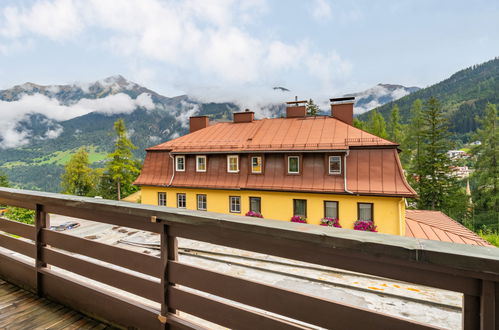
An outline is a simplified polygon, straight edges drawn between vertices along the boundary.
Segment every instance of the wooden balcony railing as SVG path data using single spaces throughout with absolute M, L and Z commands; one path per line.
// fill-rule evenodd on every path
M 495 248 L 479 247 L 423 240 L 380 234 L 341 230 L 294 223 L 151 206 L 49 193 L 0 188 L 0 204 L 36 210 L 36 225 L 32 226 L 4 219 L 0 220 L 0 246 L 28 257 L 21 258 L 0 249 L 0 277 L 101 320 L 124 327 L 149 329 L 168 328 L 201 328 L 177 312 L 184 312 L 226 327 L 240 329 L 265 329 L 302 328 L 304 324 L 295 320 L 330 329 L 432 329 L 432 324 L 424 324 L 244 279 L 179 262 L 177 256 L 176 237 L 180 237 L 322 265 L 464 293 L 462 320 L 464 329 L 499 329 L 499 251 Z M 49 230 L 47 226 L 48 213 L 58 214 L 147 231 L 160 234 L 161 250 L 160 258 Z M 100 289 L 89 281 L 70 277 L 56 269 L 63 269 L 158 303 L 156 309 L 123 295 L 113 293 Z M 242 304 L 287 317 L 283 318 L 241 307 Z M 92 262 L 89 258 L 122 267 L 111 267 L 104 263 Z M 150 276 L 137 276 L 137 272 Z M 214 295 L 225 299 L 213 299 Z

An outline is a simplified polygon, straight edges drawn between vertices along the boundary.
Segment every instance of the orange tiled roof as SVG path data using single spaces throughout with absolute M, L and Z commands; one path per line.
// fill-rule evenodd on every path
M 473 232 L 440 211 L 418 210 L 406 210 L 406 236 L 425 239 L 466 244 L 485 246 L 492 246 L 492 245 Z
M 237 123 L 229 122 L 216 124 L 192 133 L 147 149 L 148 150 L 169 150 L 182 153 L 195 152 L 277 151 L 292 150 L 344 150 L 351 146 L 390 146 L 395 147 L 399 144 L 383 139 L 347 124 L 335 118 L 327 116 L 317 116 L 315 117 L 289 118 L 279 118 L 256 120 L 252 122 Z

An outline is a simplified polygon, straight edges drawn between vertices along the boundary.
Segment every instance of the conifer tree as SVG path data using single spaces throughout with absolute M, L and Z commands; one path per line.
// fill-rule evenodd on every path
M 353 126 L 362 130 L 366 131 L 368 130 L 366 122 L 362 121 L 355 117 L 354 119 L 353 117 Z
M 95 183 L 96 181 L 88 159 L 88 153 L 85 147 L 81 147 L 70 159 L 66 165 L 63 173 L 61 176 L 61 181 L 62 193 L 80 196 L 91 196 L 95 189 Z
M 472 177 L 474 187 L 473 192 L 473 198 L 476 222 L 484 224 L 492 230 L 499 231 L 499 120 L 497 106 L 489 103 L 486 107 L 484 117 L 477 120 L 481 125 L 474 138 L 482 143 L 474 147 L 472 151 L 476 158 L 475 170 Z
M 404 149 L 401 156 L 401 161 L 405 168 L 407 168 L 409 173 L 413 174 L 420 173 L 421 163 L 422 128 L 423 130 L 424 125 L 422 117 L 422 108 L 423 104 L 420 99 L 416 99 L 411 106 L 410 115 L 410 121 L 404 139 Z
M 371 133 L 379 137 L 383 138 L 387 138 L 386 125 L 386 123 L 382 115 L 376 110 L 372 110 L 369 115 L 368 130 Z
M 420 167 L 417 174 L 418 178 L 418 184 L 417 186 L 419 195 L 418 206 L 421 209 L 442 210 L 445 206 L 446 202 L 450 196 L 449 194 L 455 183 L 455 181 L 450 172 L 450 161 L 446 152 L 450 149 L 448 137 L 447 121 L 444 117 L 440 103 L 436 98 L 432 97 L 426 103 L 422 113 L 422 117 L 423 127 L 421 131 L 421 135 L 423 142 L 420 147 Z
M 9 181 L 7 175 L 0 171 L 0 187 L 9 187 L 10 185 L 9 186 Z
M 390 119 L 388 125 L 388 138 L 392 141 L 401 144 L 403 139 L 403 130 L 402 125 L 400 122 L 400 116 L 399 107 L 395 104 L 394 104 L 390 115 Z
M 310 99 L 307 104 L 307 115 L 310 116 L 316 116 L 318 115 L 320 110 L 318 106 L 316 105 L 312 99 Z
M 115 150 L 108 155 L 108 161 L 102 181 L 101 186 L 104 186 L 104 193 L 105 197 L 112 197 L 120 200 L 122 196 L 126 196 L 136 191 L 138 189 L 132 185 L 133 182 L 139 173 L 139 163 L 134 157 L 132 151 L 137 148 L 130 140 L 127 136 L 124 121 L 120 119 L 114 123 L 114 127 L 116 135 Z

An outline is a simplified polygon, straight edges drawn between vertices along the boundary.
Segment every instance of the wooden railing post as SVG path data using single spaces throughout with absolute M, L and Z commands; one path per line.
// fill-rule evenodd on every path
M 42 229 L 50 226 L 50 222 L 48 213 L 44 212 L 43 204 L 36 204 L 35 217 L 35 245 L 36 249 L 35 256 L 35 268 L 36 272 L 35 287 L 36 292 L 39 297 L 43 296 L 43 288 L 41 268 L 48 266 L 43 261 L 43 248 L 45 245 L 42 239 Z
M 171 260 L 176 261 L 178 257 L 177 238 L 169 235 L 169 226 L 163 223 L 162 230 L 160 237 L 161 259 L 161 265 L 162 269 L 161 274 L 161 286 L 163 290 L 163 294 L 161 304 L 161 315 L 158 316 L 158 318 L 163 325 L 164 330 L 170 328 L 168 323 L 167 316 L 170 313 L 176 314 L 176 310 L 169 307 L 169 298 L 168 294 L 169 286 L 172 285 L 168 280 L 168 262 Z
M 481 330 L 494 329 L 499 329 L 499 322 L 496 313 L 499 308 L 496 304 L 499 299 L 499 297 L 496 297 L 497 291 L 496 287 L 497 283 L 491 281 L 487 281 L 483 280 L 482 283 L 482 288 L 480 306 L 480 314 Z

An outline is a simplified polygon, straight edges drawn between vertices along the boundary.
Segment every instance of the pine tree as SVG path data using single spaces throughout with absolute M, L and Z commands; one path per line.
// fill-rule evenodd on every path
M 421 209 L 442 210 L 449 199 L 449 194 L 455 183 L 450 171 L 450 161 L 446 153 L 449 148 L 447 121 L 444 117 L 440 103 L 436 98 L 432 97 L 426 103 L 422 113 L 422 121 L 424 125 L 421 131 L 421 135 L 423 142 L 420 147 L 420 168 L 417 174 L 419 181 L 417 186 L 419 195 L 418 206 Z
M 371 133 L 379 137 L 383 138 L 387 138 L 386 125 L 386 123 L 382 115 L 376 110 L 372 110 L 369 115 L 368 130 Z
M 474 147 L 472 151 L 476 158 L 475 171 L 473 172 L 472 179 L 475 189 L 473 189 L 473 198 L 476 220 L 477 223 L 484 224 L 492 230 L 499 231 L 499 132 L 499 120 L 497 106 L 489 103 L 486 107 L 484 117 L 477 120 L 482 125 L 474 137 L 476 140 L 481 141 L 480 145 Z
M 136 191 L 137 189 L 132 183 L 140 172 L 138 163 L 133 156 L 132 150 L 137 148 L 126 135 L 126 128 L 123 120 L 119 119 L 114 123 L 114 127 L 117 138 L 115 144 L 115 150 L 108 155 L 108 161 L 102 181 L 101 186 L 106 186 L 104 192 L 105 197 L 113 197 L 119 200 L 124 196 L 126 196 Z M 117 188 L 115 191 L 113 187 Z
M 307 115 L 310 116 L 316 116 L 318 115 L 320 110 L 318 106 L 316 105 L 312 99 L 310 99 L 307 104 Z
M 422 130 L 424 126 L 422 115 L 422 102 L 420 99 L 416 99 L 411 106 L 410 117 L 410 121 L 404 139 L 404 148 L 401 155 L 401 162 L 411 175 L 410 179 L 414 178 L 414 174 L 420 173 L 421 163 Z
M 400 122 L 400 115 L 399 108 L 395 103 L 390 114 L 390 119 L 388 125 L 388 138 L 392 141 L 401 144 L 403 140 L 403 128 L 401 123 Z
M 95 183 L 96 181 L 88 159 L 88 153 L 85 147 L 81 147 L 70 159 L 65 166 L 64 172 L 61 176 L 61 181 L 62 193 L 83 196 L 90 196 L 94 194 L 95 190 Z

